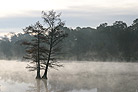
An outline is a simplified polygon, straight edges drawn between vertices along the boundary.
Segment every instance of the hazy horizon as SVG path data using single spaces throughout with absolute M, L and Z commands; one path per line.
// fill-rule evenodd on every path
M 41 0 L 19 0 L 21 1 L 15 0 L 3 0 L 5 1 L 1 1 L 0 8 L 1 15 L 0 16 L 0 31 L 2 35 L 2 33 L 13 32 L 22 32 L 22 29 L 29 25 L 33 24 L 37 21 L 41 21 L 41 11 L 46 11 L 55 10 L 57 13 L 62 12 L 62 16 L 61 17 L 65 22 L 67 27 L 72 27 L 74 28 L 79 26 L 80 27 L 91 27 L 93 28 L 98 26 L 99 24 L 107 22 L 107 23 L 111 24 L 118 20 L 126 22 L 128 25 L 132 24 L 133 20 L 137 19 L 138 13 L 136 12 L 138 8 L 137 7 L 138 1 L 136 0 L 122 0 L 124 1 L 116 0 L 75 0 L 77 1 L 69 0 L 65 0 L 67 1 L 61 0 L 57 0 L 59 1 L 53 0 L 46 0 L 48 1 L 43 0 L 39 1 Z

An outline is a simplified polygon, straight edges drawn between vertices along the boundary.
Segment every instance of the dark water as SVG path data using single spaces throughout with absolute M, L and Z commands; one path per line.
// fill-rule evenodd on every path
M 59 71 L 53 70 L 49 70 L 49 76 L 48 74 L 49 79 L 47 81 L 45 80 L 36 80 L 35 77 L 35 72 L 28 72 L 25 68 L 27 63 L 23 62 L 9 61 L 0 61 L 0 92 L 137 92 L 138 88 L 138 64 L 136 63 L 123 63 L 95 62 L 82 62 L 78 63 L 74 62 L 70 63 L 63 63 L 64 67 L 59 69 Z

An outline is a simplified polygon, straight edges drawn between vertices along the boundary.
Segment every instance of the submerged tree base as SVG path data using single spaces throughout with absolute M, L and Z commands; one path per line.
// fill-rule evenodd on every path
M 39 76 L 36 76 L 36 79 L 43 79 Z
M 45 76 L 42 76 L 42 79 L 47 79 L 45 80 L 49 79 Z

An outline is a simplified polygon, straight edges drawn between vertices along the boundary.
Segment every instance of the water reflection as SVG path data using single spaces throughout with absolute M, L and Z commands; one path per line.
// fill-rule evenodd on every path
M 28 92 L 97 92 L 97 88 L 91 89 L 90 90 L 84 89 L 77 89 L 79 90 L 75 89 L 70 90 L 72 89 L 66 90 L 62 90 L 64 89 L 57 88 L 57 85 L 56 88 L 53 88 L 53 86 L 48 84 L 48 81 L 46 80 L 38 80 L 40 79 L 36 80 L 36 85 L 33 86 L 29 86 L 29 90 L 25 91 Z
M 3 80 L 1 77 L 0 81 L 0 85 L 1 83 L 0 90 L 1 90 L 0 92 L 11 92 L 12 89 L 12 92 L 137 92 L 138 86 L 138 80 L 137 76 L 129 75 L 112 75 L 108 76 L 102 75 L 91 75 L 91 77 L 87 77 L 87 78 L 82 76 L 78 76 L 77 79 L 73 78 L 73 76 L 68 76 L 68 78 L 62 77 L 61 79 L 58 75 L 53 77 L 57 78 L 55 80 L 52 76 L 49 80 L 50 81 L 42 80 L 38 80 L 32 79 L 30 82 L 31 83 L 23 82 L 15 81 L 8 79 Z M 76 74 L 75 76 L 77 76 Z M 33 80 L 33 83 L 32 81 Z
M 22 66 L 19 67 L 20 63 L 18 61 L 18 65 L 14 64 L 16 66 L 10 66 L 10 69 L 5 68 L 0 64 L 0 92 L 137 92 L 138 86 L 138 69 L 137 71 L 138 64 L 136 63 L 125 64 L 125 63 L 118 64 L 114 63 L 89 63 L 89 65 L 85 63 L 81 64 L 82 63 L 69 64 L 71 63 L 66 64 L 65 67 L 58 71 L 52 70 L 51 69 L 49 73 L 49 77 L 48 81 L 46 80 L 38 80 L 34 79 L 35 77 L 35 72 L 29 72 L 25 69 L 26 63 L 24 63 L 25 65 L 21 64 Z M 10 65 L 9 63 L 8 61 L 8 65 Z M 3 64 L 6 65 L 6 63 Z M 13 69 L 11 68 L 14 67 Z
M 49 91 L 47 85 L 47 80 L 42 80 L 36 79 L 34 84 L 31 86 L 29 86 L 29 90 L 25 91 L 28 92 L 51 92 L 53 91 Z

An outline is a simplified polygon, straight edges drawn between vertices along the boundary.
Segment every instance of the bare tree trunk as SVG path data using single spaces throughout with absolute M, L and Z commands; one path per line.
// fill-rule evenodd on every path
M 37 36 L 38 40 L 38 47 L 37 60 L 37 64 L 38 62 L 37 67 L 37 74 L 36 79 L 41 79 L 40 72 L 40 60 L 39 56 L 40 58 L 39 54 L 39 50 L 40 46 L 39 47 L 40 43 L 40 39 L 39 36 L 40 34 L 38 30 L 38 38 Z
M 45 71 L 42 77 L 44 79 L 48 79 L 47 75 L 48 73 L 48 68 L 50 59 L 51 53 L 51 49 L 50 47 L 50 52 L 48 58 L 46 66 Z
M 44 79 L 48 79 L 47 75 L 48 71 L 48 65 L 46 65 L 46 68 L 44 73 L 42 77 Z
M 37 64 L 37 74 L 36 79 L 41 79 L 40 72 L 40 64 L 41 63 Z
M 46 66 L 45 71 L 42 77 L 44 79 L 48 79 L 47 75 L 48 73 L 49 62 L 50 60 L 51 54 L 51 50 L 52 48 L 50 46 L 50 50 L 47 62 Z
M 48 79 L 47 75 L 48 71 L 49 63 L 50 60 L 52 47 L 53 43 L 52 42 L 53 40 L 52 37 L 50 43 L 51 41 L 50 46 L 50 48 L 48 58 L 46 66 L 45 71 L 42 77 L 44 79 Z

